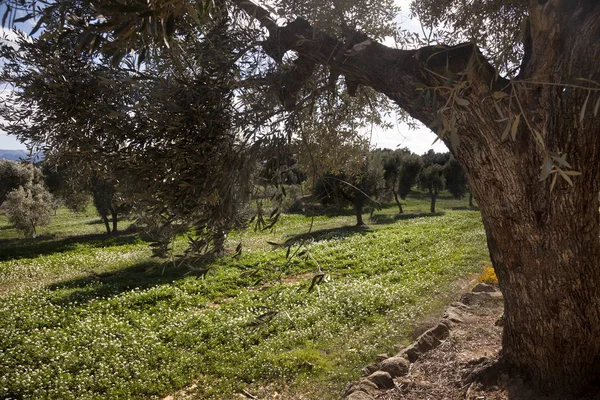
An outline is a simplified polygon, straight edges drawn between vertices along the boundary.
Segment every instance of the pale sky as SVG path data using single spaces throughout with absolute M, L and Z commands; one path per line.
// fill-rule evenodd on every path
M 422 154 L 432 148 L 438 152 L 443 152 L 448 151 L 445 145 L 439 141 L 432 145 L 437 136 L 420 123 L 418 129 L 410 129 L 405 123 L 397 124 L 394 120 L 395 127 L 390 130 L 375 130 L 371 135 L 371 143 L 373 147 L 394 149 L 398 147 L 407 147 L 412 151 L 418 154 Z M 396 3 L 402 8 L 397 20 L 401 28 L 413 31 L 420 32 L 420 26 L 418 21 L 409 18 L 409 8 L 410 0 L 396 0 Z M 6 134 L 0 131 L 0 149 L 25 149 L 25 146 L 14 137 Z M 5 31 L 0 27 L 0 38 Z M 393 43 L 385 43 L 389 45 L 393 45 Z

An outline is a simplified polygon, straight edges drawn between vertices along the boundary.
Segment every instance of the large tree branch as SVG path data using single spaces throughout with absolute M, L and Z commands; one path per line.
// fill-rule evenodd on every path
M 356 32 L 341 41 L 314 27 L 304 19 L 298 18 L 287 25 L 275 27 L 269 22 L 269 37 L 263 44 L 266 52 L 277 61 L 281 61 L 281 56 L 288 51 L 295 51 L 298 55 L 295 67 L 286 77 L 282 86 L 282 101 L 288 109 L 293 107 L 300 88 L 311 75 L 316 64 L 328 66 L 332 71 L 334 76 L 344 75 L 350 95 L 355 94 L 357 86 L 364 85 L 384 94 L 415 118 L 429 125 L 437 118 L 433 105 L 415 107 L 416 100 L 426 87 L 438 87 L 445 84 L 447 80 L 465 79 L 469 81 L 474 102 L 490 95 L 490 89 L 499 90 L 505 83 L 473 44 L 467 43 L 452 47 L 430 46 L 415 50 L 402 50 L 390 48 L 374 41 L 364 34 Z M 245 11 L 262 21 L 266 20 L 267 10 L 247 0 L 233 0 Z M 437 99 L 441 104 L 452 99 L 441 96 Z

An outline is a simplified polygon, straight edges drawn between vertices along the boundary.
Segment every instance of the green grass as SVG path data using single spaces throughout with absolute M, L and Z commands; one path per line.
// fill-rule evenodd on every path
M 197 382 L 192 395 L 199 399 L 233 398 L 243 389 L 259 394 L 268 389 L 298 393 L 313 399 L 338 399 L 346 383 L 357 378 L 361 368 L 372 361 L 377 353 L 394 351 L 394 345 L 406 340 L 415 321 L 440 306 L 452 290 L 454 282 L 476 271 L 487 256 L 484 233 L 478 211 L 451 210 L 465 203 L 441 199 L 439 215 L 417 214 L 416 210 L 428 210 L 427 200 L 416 198 L 405 203 L 407 215 L 397 219 L 394 208 L 384 209 L 368 228 L 353 228 L 353 215 L 316 216 L 311 234 L 305 234 L 311 219 L 300 215 L 286 215 L 274 233 L 237 232 L 229 236 L 232 248 L 241 240 L 246 251 L 238 261 L 228 256 L 216 262 L 204 280 L 186 275 L 187 270 L 164 266 L 150 259 L 147 246 L 129 234 L 104 241 L 95 236 L 57 237 L 21 243 L 8 257 L 6 252 L 16 241 L 0 241 L 0 321 L 0 398 L 109 399 L 158 398 Z M 286 259 L 287 248 L 272 249 L 264 241 L 303 243 L 304 256 Z M 312 291 L 307 291 L 315 272 L 324 272 L 327 278 Z M 270 321 L 258 318 L 269 311 Z M 95 278 L 91 272 L 105 274 Z

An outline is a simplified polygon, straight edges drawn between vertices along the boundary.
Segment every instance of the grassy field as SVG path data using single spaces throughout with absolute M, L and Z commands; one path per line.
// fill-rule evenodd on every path
M 274 232 L 235 232 L 228 237 L 231 248 L 241 241 L 245 250 L 240 258 L 225 257 L 212 264 L 210 272 L 203 280 L 187 274 L 189 270 L 166 265 L 150 258 L 150 249 L 132 233 L 109 238 L 102 235 L 103 225 L 92 213 L 76 216 L 61 210 L 51 226 L 40 230 L 42 237 L 34 240 L 18 239 L 3 215 L 0 220 L 0 398 L 111 399 L 160 398 L 188 387 L 187 396 L 198 399 L 233 399 L 244 389 L 262 398 L 279 393 L 285 398 L 338 399 L 346 383 L 357 378 L 361 368 L 381 352 L 395 353 L 397 344 L 408 342 L 416 320 L 436 311 L 452 297 L 457 282 L 479 271 L 481 262 L 488 259 L 480 213 L 465 208 L 466 201 L 440 199 L 438 215 L 423 214 L 428 208 L 427 199 L 413 198 L 404 203 L 406 214 L 397 217 L 393 206 L 377 212 L 367 228 L 355 228 L 353 215 L 317 216 L 309 234 L 310 217 L 286 214 Z M 287 257 L 287 247 L 274 248 L 266 241 L 292 244 L 290 253 L 297 257 Z

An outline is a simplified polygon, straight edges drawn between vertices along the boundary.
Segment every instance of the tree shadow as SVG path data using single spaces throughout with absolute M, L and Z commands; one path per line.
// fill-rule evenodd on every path
M 46 255 L 71 251 L 83 244 L 87 247 L 92 248 L 127 245 L 135 243 L 138 239 L 136 234 L 129 231 L 123 231 L 113 235 L 101 234 L 93 234 L 73 236 L 64 238 L 56 238 L 52 236 L 42 236 L 32 239 L 25 238 L 9 239 L 4 239 L 0 240 L 0 261 L 5 261 L 13 259 L 28 258 L 33 258 L 42 255 Z
M 103 225 L 104 223 L 104 221 L 100 218 L 96 218 L 98 219 L 92 219 L 86 222 L 86 225 Z
M 86 276 L 50 284 L 45 287 L 52 291 L 60 291 L 53 296 L 53 303 L 64 305 L 75 303 L 79 304 L 88 302 L 96 298 L 104 298 L 113 297 L 127 291 L 138 289 L 142 290 L 169 283 L 185 278 L 189 273 L 189 269 L 183 266 L 170 266 L 158 261 L 145 261 L 114 272 L 95 273 L 91 271 Z
M 444 215 L 444 212 L 437 212 L 433 214 L 429 213 L 414 213 L 392 214 L 375 214 L 369 218 L 369 222 L 376 225 L 380 225 L 391 224 L 395 223 L 399 221 L 408 220 L 419 218 L 424 218 L 436 216 Z
M 450 209 L 455 210 L 474 211 L 479 211 L 479 207 L 477 206 L 459 206 L 455 207 L 451 207 Z
M 291 245 L 304 241 L 311 241 L 316 242 L 324 240 L 337 239 L 342 239 L 356 235 L 364 235 L 373 231 L 366 225 L 361 226 L 345 226 L 333 228 L 314 230 L 316 231 L 306 232 L 288 237 L 284 243 L 285 247 Z
M 298 210 L 287 212 L 290 214 L 302 215 L 308 217 L 312 217 L 325 216 L 329 217 L 350 216 L 354 216 L 355 214 L 354 209 L 347 207 L 323 207 L 319 205 L 318 207 L 311 207 L 306 209 L 306 211 Z

